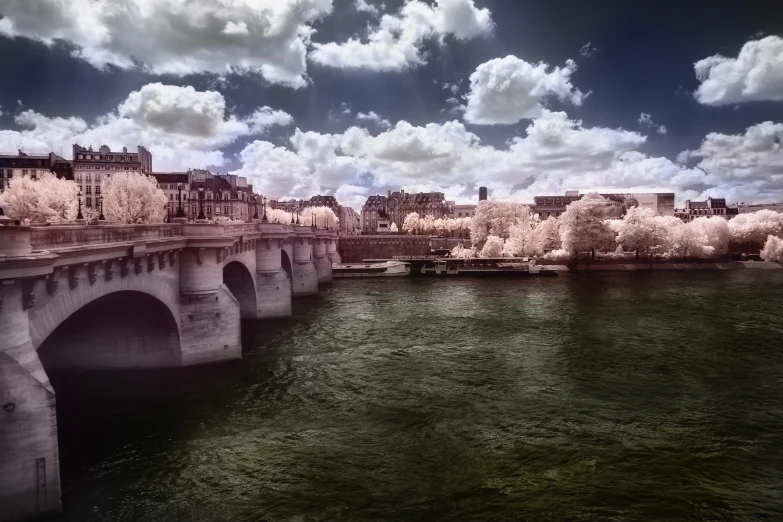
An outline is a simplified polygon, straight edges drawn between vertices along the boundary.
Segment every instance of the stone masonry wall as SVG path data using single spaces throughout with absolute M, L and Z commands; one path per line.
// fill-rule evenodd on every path
M 390 259 L 396 256 L 417 256 L 430 254 L 430 238 L 426 236 L 345 236 L 340 238 L 338 245 L 338 253 L 343 263 L 356 263 L 366 259 Z

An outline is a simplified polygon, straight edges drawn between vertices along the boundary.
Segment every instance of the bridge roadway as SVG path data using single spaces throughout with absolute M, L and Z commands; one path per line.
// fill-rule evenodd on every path
M 336 232 L 308 227 L 261 223 L 223 225 L 178 223 L 154 225 L 69 225 L 40 227 L 0 226 L 0 521 L 26 520 L 61 508 L 55 394 L 46 372 L 55 369 L 101 369 L 174 367 L 241 359 L 240 318 L 261 319 L 291 316 L 292 298 L 316 294 L 319 285 L 332 282 L 331 262 L 339 262 Z

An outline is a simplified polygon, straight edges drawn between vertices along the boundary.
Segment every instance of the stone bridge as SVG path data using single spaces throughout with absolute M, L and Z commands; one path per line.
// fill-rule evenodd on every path
M 317 294 L 319 285 L 332 282 L 332 262 L 339 262 L 336 232 L 308 227 L 261 223 L 237 224 L 192 224 L 180 223 L 154 225 L 52 226 L 40 227 L 0 226 L 0 521 L 27 519 L 60 508 L 60 487 L 55 394 L 46 371 L 64 369 L 152 368 L 186 366 L 241 358 L 240 319 L 268 319 L 292 315 L 292 298 Z

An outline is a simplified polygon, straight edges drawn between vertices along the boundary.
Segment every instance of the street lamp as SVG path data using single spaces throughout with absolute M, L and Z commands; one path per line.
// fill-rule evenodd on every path
M 78 211 L 76 219 L 79 220 L 83 220 L 82 207 L 82 197 L 81 186 L 79 186 L 78 195 Z
M 178 206 L 176 216 L 178 218 L 184 218 L 185 214 L 184 210 L 182 206 L 182 199 L 181 194 L 183 187 L 183 186 L 180 182 L 177 186 L 178 192 Z
M 203 205 L 204 199 L 204 187 L 200 187 L 198 188 L 199 198 L 199 214 L 197 218 L 199 220 L 205 220 L 206 218 L 204 211 Z
M 294 217 L 294 211 L 292 206 L 291 217 L 291 223 L 289 223 L 293 225 L 295 224 Z
M 102 195 L 97 199 L 99 200 L 100 208 L 99 221 L 105 221 L 105 218 L 103 212 L 103 197 Z
M 298 207 L 296 210 L 297 219 L 296 220 L 296 224 L 299 225 L 300 223 L 300 218 L 299 220 L 300 214 L 300 210 Z
M 262 222 L 267 223 L 268 223 L 268 220 L 266 212 L 266 204 L 267 198 L 263 197 L 262 199 L 263 207 L 263 213 Z
M 254 208 L 254 212 L 253 219 L 258 219 L 257 206 L 258 197 L 254 195 L 253 198 Z

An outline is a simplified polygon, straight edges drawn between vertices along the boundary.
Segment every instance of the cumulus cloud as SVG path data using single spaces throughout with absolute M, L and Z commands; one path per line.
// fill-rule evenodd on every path
M 693 94 L 698 102 L 708 105 L 722 105 L 745 102 L 770 100 L 775 101 L 783 100 L 783 38 L 776 36 L 769 36 L 759 40 L 752 40 L 744 44 L 737 57 L 733 58 L 716 55 L 697 61 L 694 65 L 695 73 L 701 84 Z
M 73 55 L 99 68 L 110 65 L 125 69 L 142 67 L 155 74 L 183 75 L 206 72 L 219 74 L 248 71 L 260 73 L 270 82 L 299 87 L 306 85 L 306 52 L 313 32 L 312 23 L 332 12 L 332 0 L 236 0 L 216 2 L 212 0 L 106 0 L 100 1 L 86 0 L 3 0 L 0 35 L 33 39 L 50 46 L 60 40 L 74 45 Z
M 72 143 L 97 146 L 105 144 L 116 150 L 124 146 L 134 147 L 138 144 L 146 147 L 153 153 L 153 165 L 156 170 L 174 170 L 211 165 L 222 165 L 225 161 L 220 149 L 232 143 L 241 136 L 260 133 L 272 125 L 284 125 L 292 123 L 291 115 L 265 107 L 242 119 L 227 114 L 224 97 L 216 91 L 197 91 L 191 87 L 183 87 L 153 83 L 129 94 L 116 110 L 100 117 L 91 125 L 80 118 L 51 118 L 28 109 L 16 116 L 15 122 L 24 129 L 20 131 L 0 131 L 0 150 L 12 150 L 19 148 L 38 151 L 52 150 L 69 157 Z
M 377 26 L 373 28 L 365 41 L 353 37 L 345 42 L 314 43 L 310 58 L 318 64 L 339 68 L 361 68 L 379 71 L 399 71 L 427 63 L 422 51 L 423 42 L 434 37 L 443 42 L 446 36 L 450 35 L 462 41 L 491 34 L 494 26 L 489 9 L 478 9 L 473 0 L 437 0 L 433 6 L 419 0 L 408 0 L 397 15 L 384 15 Z
M 375 16 L 379 15 L 378 14 L 378 9 L 374 6 L 370 4 L 365 0 L 354 0 L 353 4 L 355 9 L 360 12 L 364 12 L 369 13 Z
M 480 138 L 466 129 L 463 123 L 454 121 L 417 126 L 402 120 L 388 130 L 375 134 L 361 127 L 351 127 L 341 134 L 324 134 L 296 130 L 288 148 L 278 150 L 272 144 L 248 146 L 241 156 L 251 159 L 235 173 L 248 176 L 253 183 L 268 189 L 271 197 L 300 196 L 329 193 L 337 195 L 339 201 L 363 202 L 368 195 L 385 192 L 386 188 L 404 188 L 409 191 L 438 190 L 461 202 L 474 201 L 475 197 L 466 187 L 488 186 L 496 198 L 507 198 L 530 203 L 535 195 L 560 194 L 569 189 L 636 190 L 674 190 L 681 199 L 707 194 L 704 189 L 731 194 L 733 185 L 705 171 L 707 164 L 689 167 L 673 162 L 666 158 L 650 156 L 639 151 L 647 138 L 638 132 L 600 127 L 587 127 L 563 113 L 546 110 L 527 127 L 525 136 L 515 138 L 504 148 L 497 148 L 481 142 Z M 272 164 L 300 174 L 293 177 L 269 173 L 266 156 L 270 156 Z M 782 184 L 776 189 L 779 196 Z M 278 158 L 285 157 L 288 164 Z
M 391 124 L 388 120 L 381 117 L 376 113 L 373 110 L 368 113 L 364 113 L 360 112 L 356 114 L 356 119 L 362 121 L 369 121 L 374 123 L 382 127 L 386 128 L 390 128 Z
M 512 55 L 502 58 L 493 59 L 478 66 L 470 77 L 470 90 L 467 96 L 467 104 L 464 118 L 467 122 L 479 124 L 513 124 L 523 119 L 537 118 L 542 114 L 546 98 L 552 96 L 580 105 L 585 97 L 583 93 L 572 85 L 570 78 L 576 69 L 576 64 L 569 59 L 564 68 L 556 67 L 549 72 L 550 66 L 545 63 L 532 64 Z
M 658 134 L 666 135 L 668 131 L 665 125 L 658 125 L 654 123 L 650 114 L 642 112 L 640 116 L 637 120 L 641 127 L 655 130 Z

